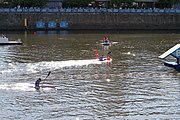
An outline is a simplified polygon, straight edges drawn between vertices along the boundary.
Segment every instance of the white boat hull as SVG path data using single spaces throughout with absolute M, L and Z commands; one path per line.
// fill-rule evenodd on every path
M 20 39 L 16 40 L 10 40 L 6 37 L 0 37 L 0 45 L 22 45 L 22 43 Z
M 9 42 L 7 43 L 0 43 L 0 45 L 22 45 L 22 42 Z

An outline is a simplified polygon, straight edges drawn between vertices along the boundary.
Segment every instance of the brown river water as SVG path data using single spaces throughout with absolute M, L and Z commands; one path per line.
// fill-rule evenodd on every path
M 180 73 L 171 68 L 164 66 L 162 60 L 157 57 L 180 42 L 180 34 L 171 32 L 165 33 L 157 32 L 141 32 L 137 33 L 129 32 L 108 32 L 98 31 L 92 32 L 76 31 L 39 31 L 35 33 L 31 32 L 9 32 L 3 33 L 10 38 L 21 38 L 24 45 L 8 46 L 0 46 L 0 119 L 3 120 L 113 120 L 130 119 L 134 120 L 155 119 L 167 119 L 176 120 L 180 119 Z M 100 53 L 103 46 L 99 43 L 104 36 L 108 37 L 112 44 L 109 48 L 111 52 L 110 57 L 113 59 L 111 63 L 102 62 L 95 60 L 94 50 L 98 49 Z M 39 78 L 43 78 L 41 85 L 46 86 L 38 90 L 34 90 L 34 83 Z M 52 73 L 46 78 L 49 71 Z

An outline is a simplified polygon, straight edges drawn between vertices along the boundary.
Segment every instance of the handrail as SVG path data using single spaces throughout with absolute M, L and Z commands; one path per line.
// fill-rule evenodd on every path
M 109 8 L 110 9 L 106 8 L 64 8 L 58 9 L 42 8 L 0 8 L 0 13 L 5 12 L 6 14 L 6 12 L 10 13 L 11 12 L 24 13 L 28 12 L 29 13 L 34 13 L 39 12 L 44 13 L 42 12 L 58 13 L 98 13 L 102 12 L 113 13 L 180 13 L 180 9 L 156 9 L 158 8 L 154 9 L 125 9 Z

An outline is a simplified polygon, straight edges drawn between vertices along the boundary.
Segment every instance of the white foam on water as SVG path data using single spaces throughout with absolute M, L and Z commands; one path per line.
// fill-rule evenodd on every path
M 106 79 L 107 83 L 108 82 L 112 81 L 110 79 Z
M 63 68 L 72 67 L 78 67 L 91 65 L 96 64 L 102 64 L 109 63 L 113 60 L 112 59 L 109 61 L 107 60 L 103 61 L 99 61 L 99 59 L 90 59 L 86 60 L 77 60 L 59 61 L 46 61 L 31 63 L 8 63 L 6 69 L 1 69 L 0 72 L 1 75 L 0 78 L 4 80 L 11 79 L 19 78 L 19 79 L 23 77 L 24 75 L 35 74 L 39 72 L 46 71 L 51 71 L 58 70 Z
M 96 59 L 92 59 L 88 60 L 76 60 L 60 61 L 54 61 L 46 62 L 46 61 L 35 63 L 28 63 L 26 67 L 26 69 L 27 69 L 33 72 L 34 70 L 34 73 L 37 69 L 39 71 L 40 69 L 44 69 L 44 68 L 48 69 L 52 69 L 53 70 L 66 67 L 70 67 L 74 66 L 75 67 L 82 66 L 86 66 L 92 64 L 102 64 L 102 62 Z
M 128 52 L 127 53 L 123 53 L 121 54 L 129 55 L 136 56 L 134 53 Z
M 7 90 L 14 90 L 27 91 L 34 91 L 35 89 L 34 88 L 34 84 L 26 83 L 11 83 L 9 84 L 0 84 L 0 89 Z
M 34 84 L 30 83 L 11 83 L 9 84 L 0 84 L 0 89 L 3 90 L 7 90 L 22 91 L 36 91 L 35 87 L 34 89 Z M 41 89 L 38 91 L 44 90 L 42 91 L 56 90 L 54 89 L 56 88 L 51 85 L 48 86 L 47 84 L 46 87 L 40 88 Z
M 110 42 L 113 44 L 118 44 L 118 42 Z

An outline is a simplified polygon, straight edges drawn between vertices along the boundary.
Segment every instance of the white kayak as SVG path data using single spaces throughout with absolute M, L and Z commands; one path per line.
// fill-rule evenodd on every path
M 108 62 L 106 63 L 111 62 L 112 62 L 112 58 L 109 59 L 111 60 L 107 60 L 106 58 L 102 61 L 101 61 L 98 59 L 96 59 L 96 61 L 103 62 Z
M 109 42 L 102 42 L 104 43 L 100 43 L 105 46 L 110 46 L 112 44 Z

